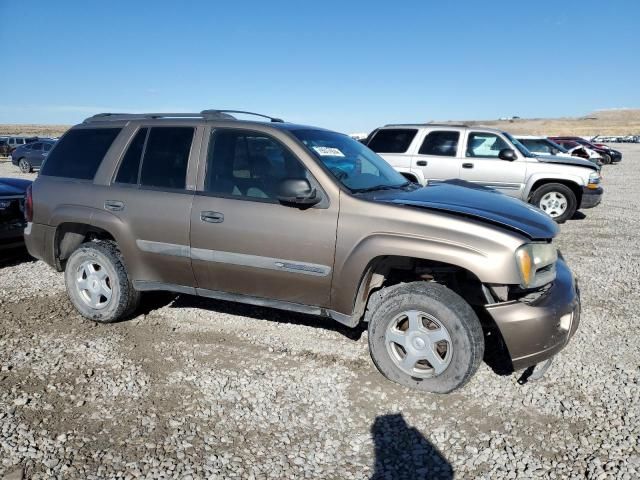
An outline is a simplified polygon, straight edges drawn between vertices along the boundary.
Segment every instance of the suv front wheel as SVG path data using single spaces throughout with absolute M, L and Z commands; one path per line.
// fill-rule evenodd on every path
M 110 323 L 121 319 L 132 313 L 137 307 L 139 303 L 140 293 L 134 289 L 128 277 L 121 254 L 113 241 L 91 241 L 83 244 L 73 252 L 67 262 L 65 270 L 65 282 L 68 295 L 72 303 L 82 316 L 100 323 Z
M 576 196 L 572 190 L 565 185 L 557 183 L 548 183 L 536 189 L 533 193 L 530 203 L 541 209 L 558 223 L 563 223 L 567 220 L 573 217 L 577 209 L 577 201 Z
M 370 301 L 368 336 L 371 358 L 378 369 L 386 378 L 405 386 L 427 392 L 448 393 L 464 385 L 475 373 L 483 357 L 484 351 L 484 340 L 481 325 L 475 313 L 466 301 L 445 286 L 435 283 L 413 282 L 389 287 L 376 292 Z

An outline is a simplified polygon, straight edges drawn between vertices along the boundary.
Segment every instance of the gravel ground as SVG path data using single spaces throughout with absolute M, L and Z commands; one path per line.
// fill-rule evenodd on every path
M 640 340 L 636 332 L 640 308 L 640 145 L 622 145 L 624 163 L 604 168 L 606 196 L 602 205 L 563 225 L 558 244 L 580 280 L 584 308 L 580 330 L 542 381 L 518 385 L 518 375 L 500 376 L 483 364 L 474 379 L 462 390 L 446 396 L 420 394 L 392 384 L 377 373 L 367 353 L 366 331 L 349 329 L 311 317 L 184 296 L 158 294 L 147 296 L 142 313 L 132 320 L 102 327 L 79 317 L 66 299 L 61 275 L 21 254 L 0 265 L 0 475 L 9 478 L 340 478 L 596 478 L 636 479 L 640 477 Z M 0 175 L 17 174 L 16 169 L 0 162 Z

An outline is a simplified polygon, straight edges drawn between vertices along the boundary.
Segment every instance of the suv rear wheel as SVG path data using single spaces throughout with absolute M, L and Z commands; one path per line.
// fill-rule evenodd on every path
M 128 277 L 122 257 L 115 244 L 109 241 L 96 241 L 82 244 L 68 259 L 65 270 L 65 280 L 68 296 L 75 307 L 82 316 L 100 323 L 110 323 L 122 319 L 134 311 L 139 303 L 140 293 L 134 289 Z
M 18 163 L 18 165 L 22 173 L 28 173 L 32 172 L 32 166 L 29 161 L 25 158 L 21 158 Z
M 557 183 L 549 183 L 537 188 L 532 195 L 530 203 L 541 209 L 558 223 L 563 223 L 574 216 L 577 208 L 577 200 L 573 191 L 565 185 Z
M 448 393 L 464 385 L 475 373 L 483 357 L 484 343 L 482 328 L 475 313 L 466 301 L 445 286 L 436 283 L 415 282 L 393 286 L 376 292 L 370 301 L 368 336 L 370 352 L 374 363 L 380 372 L 390 380 L 411 388 L 427 392 Z

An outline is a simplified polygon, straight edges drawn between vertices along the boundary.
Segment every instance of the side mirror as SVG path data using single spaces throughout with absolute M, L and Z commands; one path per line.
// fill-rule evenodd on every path
M 317 193 L 316 189 L 312 188 L 308 180 L 304 178 L 288 178 L 282 180 L 278 187 L 278 200 L 284 204 L 310 207 L 320 202 L 321 198 Z
M 500 159 L 508 161 L 513 161 L 517 159 L 517 155 L 513 149 L 506 148 L 500 150 L 499 155 L 498 155 Z
M 553 147 L 551 147 L 550 151 L 551 155 L 556 155 L 560 152 L 559 151 L 557 148 Z

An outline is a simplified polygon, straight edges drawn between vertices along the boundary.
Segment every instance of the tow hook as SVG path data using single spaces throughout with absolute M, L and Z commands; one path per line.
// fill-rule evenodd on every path
M 522 375 L 518 380 L 518 384 L 523 385 L 530 381 L 536 381 L 541 379 L 546 373 L 549 369 L 553 361 L 554 356 L 545 361 L 532 366 L 525 369 Z

